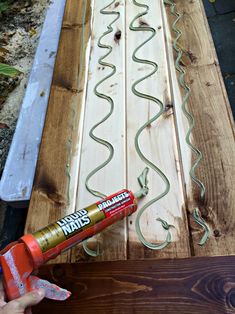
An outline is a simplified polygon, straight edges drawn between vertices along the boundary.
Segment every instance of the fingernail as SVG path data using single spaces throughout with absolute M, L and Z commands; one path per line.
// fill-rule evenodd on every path
M 43 289 L 38 289 L 37 291 L 38 295 L 42 298 L 45 297 L 45 290 Z

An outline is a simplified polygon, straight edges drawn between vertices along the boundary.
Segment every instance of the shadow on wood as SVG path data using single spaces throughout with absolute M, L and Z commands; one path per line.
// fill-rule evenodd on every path
M 202 314 L 235 313 L 235 256 L 228 257 L 220 257 L 158 260 L 126 261 L 92 263 L 76 264 L 61 264 L 44 266 L 40 271 L 39 276 L 70 290 L 72 294 L 71 298 L 64 302 L 45 300 L 33 310 L 33 314 L 42 313 L 58 314 L 63 313 L 79 314 L 86 313 L 164 313 Z

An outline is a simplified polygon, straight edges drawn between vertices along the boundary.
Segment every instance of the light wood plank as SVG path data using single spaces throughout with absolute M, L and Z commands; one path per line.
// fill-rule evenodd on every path
M 58 54 L 56 62 L 47 115 L 42 140 L 34 185 L 25 230 L 26 233 L 33 232 L 45 226 L 74 211 L 74 207 L 69 205 L 67 196 L 69 185 L 69 178 L 67 174 L 67 166 L 70 161 L 70 155 L 76 155 L 76 144 L 79 140 L 79 132 L 78 134 L 80 112 L 84 89 L 85 68 L 83 69 L 80 82 L 78 82 L 79 72 L 79 68 L 86 66 L 80 64 L 80 60 L 82 28 L 83 0 L 76 1 L 68 0 L 66 6 Z M 87 3 L 85 30 L 85 47 L 87 43 L 90 35 L 90 0 Z M 57 258 L 58 262 L 65 262 L 70 260 L 70 251 Z M 72 151 L 68 146 L 70 138 L 72 141 Z
M 112 98 L 114 102 L 114 110 L 109 119 L 97 128 L 94 133 L 98 136 L 110 142 L 114 148 L 114 156 L 110 163 L 91 178 L 89 186 L 107 195 L 109 195 L 122 189 L 126 186 L 125 145 L 125 94 L 124 69 L 125 65 L 124 52 L 124 34 L 125 10 L 124 1 L 118 1 L 119 5 L 114 4 L 106 10 L 120 12 L 120 18 L 113 26 L 114 31 L 105 37 L 102 42 L 113 47 L 112 53 L 104 60 L 116 66 L 116 73 L 99 87 L 98 90 Z M 108 68 L 103 67 L 98 64 L 98 59 L 108 51 L 97 46 L 99 37 L 107 30 L 107 26 L 115 19 L 116 15 L 104 15 L 100 13 L 100 10 L 111 1 L 94 1 L 92 37 L 91 48 L 92 46 L 91 57 L 89 67 L 88 88 L 84 121 L 84 128 L 81 159 L 79 177 L 78 195 L 76 208 L 78 209 L 99 201 L 99 198 L 93 196 L 86 190 L 85 181 L 88 174 L 96 167 L 105 161 L 109 155 L 108 149 L 90 138 L 89 133 L 90 129 L 108 113 L 110 109 L 110 104 L 105 100 L 98 98 L 94 93 L 94 88 L 97 83 L 112 71 Z M 126 224 L 125 220 L 112 226 L 100 234 L 89 240 L 89 247 L 95 249 L 97 245 L 97 240 L 100 244 L 101 254 L 94 260 L 109 260 L 126 259 Z M 73 249 L 72 261 L 93 259 L 84 252 L 81 245 Z M 115 37 L 115 33 L 121 31 L 121 37 L 119 41 Z
M 152 251 L 146 248 L 139 242 L 134 228 L 135 214 L 128 219 L 128 230 L 129 234 L 128 249 L 128 257 L 132 259 L 154 257 L 162 258 L 169 257 L 184 257 L 190 255 L 187 222 L 181 176 L 179 162 L 175 129 L 171 106 L 171 92 L 169 80 L 165 42 L 164 38 L 161 1 L 154 1 L 149 3 L 150 9 L 148 16 L 143 17 L 142 21 L 146 22 L 157 30 L 156 36 L 139 51 L 138 56 L 147 59 L 155 61 L 160 66 L 157 74 L 141 83 L 137 88 L 141 91 L 152 95 L 159 98 L 166 106 L 170 105 L 164 114 L 151 127 L 144 131 L 141 137 L 141 146 L 144 154 L 162 169 L 171 182 L 171 188 L 170 193 L 148 209 L 142 217 L 141 224 L 142 230 L 146 239 L 155 243 L 164 241 L 166 237 L 166 231 L 154 219 L 160 217 L 176 227 L 171 229 L 173 237 L 173 242 L 165 249 L 161 251 Z M 138 128 L 142 125 L 160 109 L 155 104 L 141 99 L 132 94 L 131 87 L 132 83 L 152 69 L 142 65 L 138 65 L 132 61 L 132 54 L 134 50 L 150 33 L 144 33 L 129 31 L 129 23 L 140 10 L 130 2 L 127 3 L 127 20 L 126 24 L 127 30 L 127 88 L 127 151 L 128 173 L 128 188 L 134 191 L 138 189 L 137 177 L 141 172 L 145 166 L 137 154 L 134 147 L 134 138 Z M 149 184 L 150 190 L 149 195 L 138 205 L 141 206 L 162 192 L 165 186 L 161 178 L 151 170 L 149 176 Z M 147 1 L 141 1 L 143 4 Z
M 231 112 L 212 39 L 206 18 L 202 2 L 200 1 L 189 2 L 185 0 L 183 1 L 176 1 L 178 12 L 184 12 L 183 20 L 178 24 L 183 34 L 180 44 L 187 52 L 183 58 L 183 62 L 187 67 L 187 81 L 190 85 L 192 92 L 189 102 L 189 108 L 191 112 L 195 117 L 196 123 L 192 138 L 193 142 L 203 153 L 203 160 L 197 170 L 197 175 L 205 185 L 206 189 L 206 196 L 204 204 L 199 201 L 199 192 L 192 183 L 188 175 L 189 165 L 193 163 L 193 156 L 189 157 L 188 149 L 183 142 L 187 128 L 185 128 L 186 124 L 182 123 L 182 114 L 179 108 L 176 109 L 178 126 L 185 178 L 185 186 L 186 186 L 188 210 L 191 213 L 194 207 L 198 206 L 211 231 L 211 236 L 204 247 L 197 246 L 197 244 L 202 235 L 202 230 L 190 219 L 190 227 L 192 234 L 192 254 L 203 256 L 219 255 L 220 254 L 227 255 L 235 253 L 234 234 L 235 219 L 234 215 L 235 209 L 235 204 L 233 188 L 235 184 L 235 165 L 234 128 L 233 120 Z M 172 17 L 168 11 L 169 20 L 172 22 Z

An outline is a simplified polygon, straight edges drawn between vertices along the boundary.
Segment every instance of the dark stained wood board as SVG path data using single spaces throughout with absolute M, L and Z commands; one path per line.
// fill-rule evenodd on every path
M 195 127 L 193 131 L 193 143 L 203 153 L 203 158 L 198 167 L 196 173 L 199 179 L 204 183 L 206 190 L 205 202 L 201 202 L 199 198 L 199 189 L 193 184 L 185 182 L 187 202 L 186 202 L 188 213 L 192 213 L 193 208 L 198 207 L 203 217 L 209 226 L 211 232 L 211 236 L 205 246 L 201 247 L 197 244 L 202 236 L 201 228 L 196 225 L 190 216 L 189 224 L 192 237 L 191 255 L 200 256 L 229 255 L 235 253 L 235 198 L 234 188 L 235 184 L 235 156 L 234 133 L 234 123 L 231 110 L 220 69 L 213 41 L 205 13 L 202 1 L 175 0 L 176 6 L 178 12 L 183 14 L 183 17 L 177 25 L 182 32 L 180 43 L 181 47 L 184 49 L 183 64 L 186 71 L 186 80 L 191 89 L 191 95 L 189 99 L 189 109 L 195 118 Z M 168 9 L 168 18 L 171 23 L 175 20 Z M 176 34 L 172 32 L 172 38 Z M 193 155 L 192 164 L 195 160 Z
M 33 190 L 26 225 L 26 233 L 33 232 L 62 217 L 69 213 L 67 191 L 69 183 L 69 178 L 66 172 L 69 156 L 68 142 L 71 136 L 72 131 L 72 145 L 75 145 L 79 136 L 79 122 L 83 92 L 81 85 L 85 78 L 84 69 L 82 70 L 80 78 L 82 82 L 78 82 L 80 66 L 84 68 L 84 64 L 80 64 L 81 61 L 80 54 L 81 49 L 82 27 L 83 0 L 76 1 L 68 0 L 66 6 L 59 47 L 54 73 L 45 125 L 40 150 Z M 85 46 L 90 36 L 90 1 L 87 1 L 87 8 L 85 22 Z M 58 258 L 58 261 L 65 262 L 70 260 L 70 251 Z M 77 122 L 73 123 L 74 119 Z
M 227 257 L 212 257 L 180 259 L 124 261 L 74 264 L 58 264 L 45 266 L 41 268 L 39 276 L 70 290 L 73 294 L 68 301 L 60 302 L 46 300 L 33 309 L 33 314 L 46 313 L 56 314 L 65 313 L 75 314 L 104 313 L 156 313 L 173 314 L 177 313 L 184 314 L 230 314 L 235 313 L 235 256 Z

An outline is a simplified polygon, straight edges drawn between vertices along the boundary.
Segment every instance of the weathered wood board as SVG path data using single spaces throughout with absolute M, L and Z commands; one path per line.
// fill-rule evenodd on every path
M 232 314 L 235 310 L 234 296 L 235 290 L 235 273 L 234 269 L 235 257 L 199 257 L 201 258 L 176 259 L 152 261 L 152 260 L 91 263 L 76 264 L 48 265 L 41 270 L 40 276 L 65 288 L 72 292 L 70 299 L 64 302 L 60 302 L 45 300 L 33 309 L 33 313 L 49 313 L 53 314 L 68 313 L 74 314 L 105 313 L 144 313 L 173 314 L 177 313 L 184 314 Z
M 156 36 L 138 52 L 138 56 L 158 63 L 158 71 L 139 85 L 140 90 L 160 99 L 165 106 L 165 113 L 141 135 L 140 144 L 143 151 L 169 178 L 171 189 L 167 195 L 146 211 L 141 220 L 141 228 L 146 239 L 155 243 L 164 241 L 166 234 L 164 229 L 154 220 L 159 217 L 174 225 L 172 229 L 172 242 L 165 250 L 153 251 L 145 248 L 139 241 L 135 231 L 135 214 L 113 226 L 95 239 L 89 240 L 89 247 L 95 248 L 98 240 L 102 252 L 100 256 L 91 260 L 103 261 L 145 258 L 159 258 L 213 255 L 230 255 L 235 253 L 234 241 L 235 205 L 233 189 L 235 177 L 235 154 L 233 121 L 217 58 L 201 1 L 176 0 L 177 11 L 184 13 L 178 26 L 182 31 L 180 45 L 184 50 L 183 65 L 187 73 L 186 79 L 192 91 L 189 101 L 189 108 L 195 118 L 196 124 L 192 137 L 193 143 L 203 152 L 203 159 L 198 168 L 197 174 L 206 186 L 206 196 L 204 204 L 199 201 L 199 193 L 192 183 L 189 174 L 194 158 L 185 141 L 188 124 L 181 110 L 183 94 L 178 82 L 178 74 L 175 70 L 172 42 L 175 35 L 171 28 L 173 19 L 168 6 L 165 10 L 163 0 L 147 1 L 149 13 L 137 22 L 142 25 L 149 25 L 156 29 Z M 67 4 L 48 111 L 26 227 L 26 232 L 32 232 L 56 220 L 61 217 L 98 200 L 86 190 L 85 180 L 90 171 L 107 159 L 109 153 L 107 149 L 89 138 L 90 128 L 109 112 L 110 104 L 94 94 L 94 86 L 112 70 L 98 64 L 98 60 L 108 51 L 97 46 L 99 38 L 105 31 L 115 16 L 101 14 L 100 10 L 112 1 L 88 1 L 84 15 L 84 1 L 80 0 L 75 2 L 67 0 Z M 94 133 L 110 142 L 114 148 L 114 156 L 110 163 L 92 177 L 90 183 L 91 187 L 105 194 L 110 194 L 126 187 L 134 192 L 139 188 L 137 178 L 145 166 L 135 151 L 134 140 L 137 129 L 159 110 L 151 101 L 143 100 L 132 94 L 131 87 L 133 82 L 152 71 L 150 66 L 140 65 L 132 61 L 132 55 L 135 48 L 148 37 L 148 32 L 134 32 L 129 29 L 130 22 L 141 9 L 134 5 L 131 0 L 114 1 L 106 10 L 119 12 L 120 16 L 113 26 L 113 32 L 103 38 L 102 42 L 111 46 L 112 51 L 105 61 L 116 65 L 116 73 L 99 87 L 100 91 L 112 97 L 114 102 L 114 110 L 108 120 L 97 128 Z M 210 229 L 211 236 L 203 248 L 197 244 L 202 235 L 202 230 L 190 217 L 195 206 L 199 208 Z M 141 206 L 163 190 L 164 186 L 161 178 L 151 170 L 149 174 L 150 193 L 139 205 Z M 80 245 L 58 259 L 57 262 L 80 261 L 90 260 Z M 86 56 L 83 60 L 83 71 L 79 75 L 82 33 L 82 19 L 85 15 L 85 37 Z M 72 154 L 67 144 L 72 141 Z M 68 204 L 68 188 L 70 197 L 70 204 Z M 144 5 L 146 0 L 138 1 Z M 70 181 L 67 171 L 69 167 Z

